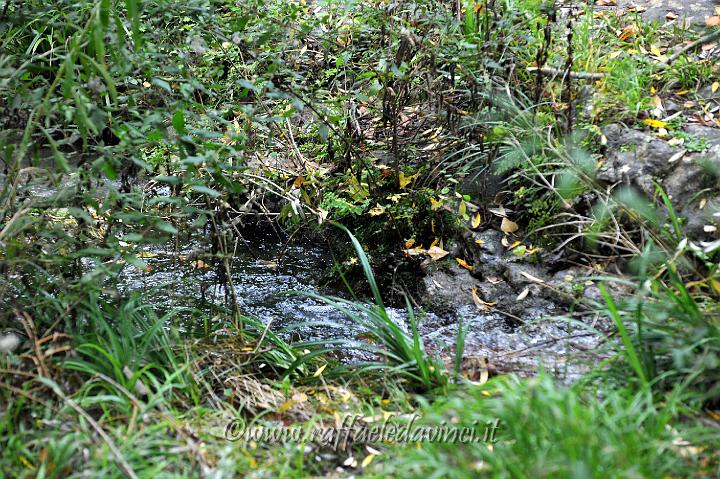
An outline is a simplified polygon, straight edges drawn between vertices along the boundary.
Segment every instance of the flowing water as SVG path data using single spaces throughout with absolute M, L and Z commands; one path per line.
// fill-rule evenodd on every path
M 347 295 L 339 278 L 328 285 L 326 279 L 333 263 L 328 251 L 320 245 L 294 242 L 287 243 L 271 233 L 245 244 L 239 243 L 230 268 L 240 313 L 258 318 L 276 330 L 297 323 L 305 323 L 286 336 L 287 340 L 355 339 L 362 336 L 362 328 L 333 307 L 303 295 L 286 293 L 293 291 L 306 291 L 329 295 Z M 465 350 L 466 357 L 483 357 L 503 372 L 531 374 L 541 365 L 559 377 L 570 381 L 587 368 L 583 364 L 584 351 L 594 346 L 598 338 L 561 320 L 538 319 L 520 327 L 509 324 L 503 316 L 478 310 L 473 304 L 459 307 L 455 314 L 435 314 L 432 310 L 421 312 L 419 328 L 429 351 L 449 357 L 454 354 L 459 317 L 469 326 Z M 128 264 L 117 280 L 117 288 L 122 293 L 141 291 L 159 306 L 168 309 L 179 307 L 190 308 L 182 313 L 187 331 L 204 329 L 206 323 L 197 318 L 207 317 L 207 308 L 222 305 L 230 292 L 218 279 L 217 270 L 198 258 L 197 251 L 203 250 L 203 244 L 191 243 L 177 251 L 167 247 L 153 247 L 140 254 L 148 265 L 146 272 Z M 406 328 L 407 313 L 401 308 L 388 308 L 390 316 L 399 324 Z M 360 361 L 368 358 L 361 354 L 349 355 L 345 352 L 345 360 Z M 542 318 L 544 311 L 528 311 L 527 320 Z M 192 314 L 193 307 L 199 314 Z

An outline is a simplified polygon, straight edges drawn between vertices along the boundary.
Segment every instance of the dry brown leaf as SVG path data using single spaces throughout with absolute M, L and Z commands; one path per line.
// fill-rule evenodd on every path
M 666 19 L 670 20 L 674 20 L 678 18 L 678 16 L 676 13 L 672 12 L 668 12 L 666 15 Z
M 705 18 L 705 22 L 707 26 L 720 26 L 720 15 L 717 15 Z
M 635 24 L 630 24 L 625 27 L 618 35 L 618 36 L 621 41 L 625 41 L 637 34 L 638 34 L 640 30 L 639 29 Z
M 617 5 L 617 1 L 615 0 L 597 0 L 595 4 L 597 6 L 615 6 Z
M 478 296 L 477 292 L 477 288 L 472 288 L 471 294 L 473 301 L 478 308 L 487 311 L 491 310 L 498 302 L 488 302 L 484 301 Z

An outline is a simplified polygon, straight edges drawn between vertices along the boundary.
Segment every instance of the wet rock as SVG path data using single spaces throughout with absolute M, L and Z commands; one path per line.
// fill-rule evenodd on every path
M 704 24 L 704 17 L 713 15 L 714 7 L 718 4 L 713 0 L 619 0 L 618 5 L 622 8 L 643 7 L 642 18 L 649 21 L 654 21 L 662 23 L 668 22 L 667 13 L 672 13 L 677 16 L 674 22 L 679 25 L 686 20 L 689 24 Z
M 478 232 L 473 232 L 466 237 L 466 257 L 470 259 L 473 266 L 473 275 L 480 278 L 485 278 L 489 276 L 500 276 L 505 266 L 502 257 L 504 249 L 501 242 L 503 237 L 503 233 L 492 229 L 488 229 Z
M 622 182 L 635 186 L 650 197 L 654 192 L 654 179 L 670 172 L 674 165 L 668 161 L 678 151 L 665 142 L 656 138 L 650 133 L 634 130 L 618 124 L 613 124 L 603 128 L 603 133 L 608 140 L 607 151 L 607 159 L 598 171 L 597 178 L 611 183 Z
M 507 263 L 504 275 L 505 279 L 512 285 L 517 288 L 531 284 L 536 285 L 546 281 L 546 274 L 540 267 L 524 263 L 516 263 Z
M 697 124 L 690 123 L 683 127 L 683 131 L 689 135 L 707 141 L 710 146 L 720 145 L 720 129 Z M 720 93 L 717 97 L 720 98 Z
M 424 294 L 422 298 L 423 304 L 433 311 L 441 311 L 445 313 L 457 313 L 467 306 L 480 309 L 473 298 L 473 290 L 480 301 L 495 305 L 494 310 L 499 310 L 527 321 L 529 316 L 538 317 L 556 310 L 556 305 L 546 297 L 543 291 L 544 286 L 531 278 L 541 279 L 547 276 L 540 267 L 521 263 L 514 263 L 500 257 L 492 266 L 500 271 L 497 276 L 489 275 L 479 279 L 468 271 L 455 265 L 446 270 L 439 270 L 429 274 L 424 279 Z
M 662 184 L 666 193 L 675 205 L 686 205 L 697 196 L 699 192 L 708 187 L 714 182 L 712 176 L 699 160 L 695 154 L 681 160 L 680 165 L 666 177 Z
M 720 213 L 720 195 L 705 202 L 694 202 L 683 209 L 680 215 L 684 222 L 683 227 L 684 234 L 691 240 L 699 240 L 710 241 L 720 236 L 720 219 L 715 215 Z
M 454 313 L 459 306 L 473 303 L 471 292 L 477 280 L 471 276 L 469 271 L 453 264 L 448 270 L 439 270 L 428 274 L 423 278 L 424 292 L 421 299 L 424 305 L 429 306 L 432 311 L 444 313 Z
M 713 100 L 720 101 L 720 89 L 717 89 L 714 93 L 712 90 L 712 85 L 708 84 L 697 91 L 696 96 L 704 100 Z

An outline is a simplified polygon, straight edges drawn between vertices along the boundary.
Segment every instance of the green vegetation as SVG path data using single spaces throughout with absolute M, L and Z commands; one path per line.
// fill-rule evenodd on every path
M 2 477 L 421 477 L 716 477 L 720 472 L 720 243 L 694 238 L 685 207 L 698 202 L 700 211 L 717 196 L 718 180 L 708 175 L 687 202 L 671 197 L 658 177 L 643 178 L 644 193 L 600 177 L 610 153 L 634 153 L 646 145 L 609 146 L 603 128 L 614 122 L 633 126 L 682 155 L 710 155 L 715 140 L 685 130 L 689 122 L 718 131 L 717 108 L 700 91 L 718 92 L 717 26 L 646 23 L 638 12 L 599 10 L 592 5 L 569 8 L 543 1 L 198 0 L 6 0 L 0 3 L 0 457 Z M 457 267 L 479 274 L 472 262 L 483 230 L 501 231 L 506 252 L 540 265 L 566 251 L 595 272 L 599 295 L 585 295 L 582 283 L 569 322 L 582 323 L 599 338 L 593 363 L 567 385 L 545 370 L 524 378 L 481 363 L 478 371 L 466 371 L 465 348 L 474 326 L 459 319 L 451 351 L 440 350 L 422 333 L 429 307 L 415 301 L 425 272 Z M 327 239 L 337 264 L 329 274 L 348 294 L 288 290 L 344 313 L 346 323 L 334 326 L 325 316 L 282 324 L 247 314 L 235 282 L 238 251 L 264 245 L 267 230 L 287 241 Z M 314 427 L 341 427 L 344 416 L 360 415 L 363 432 L 391 418 L 407 426 L 416 412 L 418 426 L 497 427 L 496 435 L 473 443 L 355 438 L 335 448 L 309 437 Z M 201 297 L 159 299 L 149 280 L 163 261 L 165 275 L 192 270 Z M 292 441 L 239 439 L 233 435 L 249 427 L 300 427 Z M 316 327 L 339 326 L 345 337 L 321 338 L 306 333 Z M 477 308 L 495 307 L 471 290 Z M 708 158 L 701 166 L 717 176 L 717 166 Z

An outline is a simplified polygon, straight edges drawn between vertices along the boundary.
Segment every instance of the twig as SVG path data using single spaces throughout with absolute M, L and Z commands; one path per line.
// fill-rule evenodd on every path
M 554 76 L 559 75 L 568 76 L 573 79 L 588 80 L 599 80 L 604 78 L 607 74 L 600 72 L 579 72 L 569 71 L 548 67 L 539 68 L 535 67 L 528 67 L 526 71 L 538 71 L 544 75 L 552 75 Z
M 686 45 L 677 52 L 670 56 L 664 61 L 658 64 L 659 68 L 667 68 L 674 62 L 682 55 L 688 51 L 696 47 L 701 44 L 708 42 L 720 37 L 720 28 L 718 28 L 713 31 L 705 35 L 697 40 L 690 43 Z

